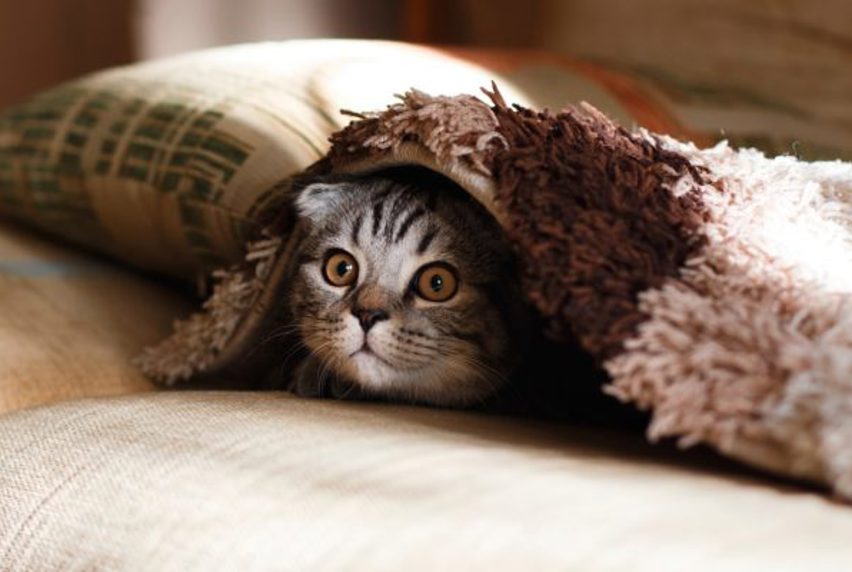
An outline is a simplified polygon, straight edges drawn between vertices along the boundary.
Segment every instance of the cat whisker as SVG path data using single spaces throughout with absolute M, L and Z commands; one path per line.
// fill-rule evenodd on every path
M 405 356 L 394 353 L 390 356 L 391 360 L 386 360 L 389 364 L 402 370 L 409 370 L 418 369 L 424 366 L 425 362 L 418 360 L 414 360 Z
M 289 324 L 279 328 L 275 329 L 262 340 L 254 345 L 247 353 L 247 358 L 253 355 L 258 351 L 269 343 L 276 339 L 283 338 L 295 333 L 297 326 Z
M 325 396 L 329 394 L 328 382 L 334 369 L 334 365 L 338 361 L 333 357 L 330 359 L 325 359 L 321 361 L 321 367 L 319 375 L 319 382 L 321 390 L 321 394 Z
M 320 361 L 320 367 L 316 381 L 320 396 L 321 395 L 325 395 L 326 385 L 326 381 L 329 371 L 329 359 L 323 355 L 325 349 L 333 343 L 333 340 L 319 344 L 313 351 L 314 356 Z
M 413 330 L 406 328 L 399 328 L 399 332 L 404 335 L 428 341 L 435 341 L 439 339 L 438 337 L 434 336 L 421 332 Z
M 339 326 L 328 324 L 322 321 L 315 321 L 305 321 L 301 326 L 302 329 L 306 329 L 310 328 L 319 331 L 339 331 L 345 328 L 345 326 Z
M 307 351 L 307 347 L 303 343 L 298 343 L 289 351 L 279 365 L 278 370 L 278 378 L 280 379 L 285 376 L 285 371 L 291 359 L 292 359 L 302 351 Z M 292 375 L 287 377 L 292 377 Z
M 347 399 L 354 392 L 358 389 L 357 384 L 350 381 L 346 383 L 347 387 L 343 393 L 334 396 L 336 399 L 343 400 Z M 334 361 L 335 368 L 344 358 L 337 356 Z M 340 384 L 340 378 L 336 381 Z
M 505 372 L 491 364 L 470 353 L 464 346 L 452 345 L 446 357 L 457 359 L 469 367 L 477 376 L 485 381 L 494 382 L 492 385 L 497 386 L 507 381 L 508 377 Z
M 338 396 L 336 397 L 341 400 L 345 400 L 348 399 L 351 394 L 357 390 L 357 386 L 353 383 L 349 383 L 347 388 L 345 392 Z
M 281 333 L 288 332 L 293 332 L 298 330 L 300 324 L 294 323 L 288 323 L 273 329 L 270 333 L 270 335 L 277 335 Z
M 390 334 L 397 340 L 404 343 L 418 348 L 430 350 L 438 350 L 441 346 L 440 342 L 435 344 L 426 344 L 421 342 L 415 341 L 412 337 L 400 336 L 394 333 Z
M 469 357 L 465 361 L 468 366 L 472 368 L 478 379 L 486 384 L 489 390 L 485 392 L 481 392 L 477 400 L 480 404 L 484 403 L 493 392 L 503 386 L 508 382 L 508 378 L 503 372 L 484 362 L 474 357 Z
M 310 319 L 314 322 L 319 323 L 326 325 L 335 325 L 339 324 L 344 321 L 342 318 L 338 318 L 321 316 L 315 316 Z
M 411 345 L 404 342 L 400 343 L 392 342 L 387 342 L 388 346 L 402 351 L 406 357 L 407 355 L 428 359 L 435 357 L 438 353 L 434 351 L 427 353 L 415 350 L 420 349 L 419 346 L 413 346 L 416 349 L 412 349 Z M 437 348 L 428 348 L 433 350 Z
M 506 376 L 502 371 L 478 358 L 470 355 L 466 355 L 462 357 L 466 363 L 478 371 L 489 375 L 489 379 L 497 378 L 501 381 L 506 381 Z

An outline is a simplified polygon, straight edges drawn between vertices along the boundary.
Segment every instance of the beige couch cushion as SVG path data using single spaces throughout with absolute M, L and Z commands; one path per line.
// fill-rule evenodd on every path
M 15 413 L 0 419 L 0 557 L 4 570 L 581 570 L 852 570 L 852 511 L 817 494 L 754 478 L 699 453 L 675 455 L 645 446 L 638 437 L 453 412 L 364 404 L 301 400 L 280 394 L 176 392 L 82 401 Z
M 190 302 L 169 289 L 116 264 L 64 248 L 0 221 L 0 413 L 26 407 L 84 396 L 100 396 L 149 390 L 153 385 L 129 363 L 130 358 L 168 332 L 174 319 L 190 310 Z

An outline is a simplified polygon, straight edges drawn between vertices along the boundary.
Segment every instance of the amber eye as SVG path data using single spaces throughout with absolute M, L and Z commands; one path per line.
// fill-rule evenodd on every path
M 326 256 L 323 271 L 324 277 L 329 284 L 339 287 L 349 286 L 357 281 L 358 273 L 358 267 L 357 262 L 351 254 L 341 250 L 332 250 Z
M 414 285 L 417 293 L 420 297 L 428 301 L 435 302 L 445 302 L 452 298 L 456 293 L 458 289 L 458 281 L 456 273 L 449 265 L 442 263 L 434 263 L 425 266 L 418 272 Z

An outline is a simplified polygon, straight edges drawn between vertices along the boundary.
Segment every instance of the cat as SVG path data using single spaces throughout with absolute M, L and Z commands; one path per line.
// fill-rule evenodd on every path
M 500 228 L 485 208 L 449 180 L 419 171 L 405 175 L 391 170 L 382 175 L 319 181 L 305 186 L 294 201 L 298 217 L 308 226 L 299 249 L 289 294 L 291 318 L 306 354 L 288 388 L 298 395 L 346 398 L 376 398 L 394 401 L 456 407 L 482 403 L 505 385 L 522 357 L 526 313 L 512 252 Z

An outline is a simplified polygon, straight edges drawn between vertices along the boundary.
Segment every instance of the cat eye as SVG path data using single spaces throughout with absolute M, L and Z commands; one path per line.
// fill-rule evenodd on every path
M 332 250 L 326 256 L 323 268 L 323 275 L 326 281 L 333 286 L 340 287 L 348 286 L 354 283 L 358 277 L 358 264 L 354 257 L 349 253 L 342 250 Z
M 422 298 L 428 301 L 435 302 L 444 302 L 450 300 L 456 293 L 458 289 L 458 279 L 456 273 L 453 268 L 444 263 L 432 263 L 421 268 L 415 277 L 414 286 L 416 293 Z

